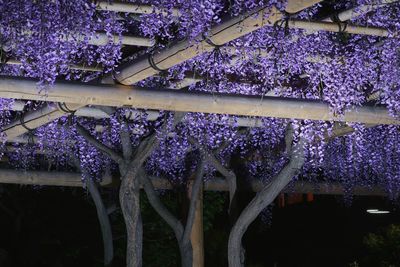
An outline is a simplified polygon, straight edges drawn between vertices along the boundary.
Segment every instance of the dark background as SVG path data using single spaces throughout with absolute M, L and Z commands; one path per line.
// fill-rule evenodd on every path
M 368 251 L 363 241 L 368 233 L 380 231 L 390 224 L 400 223 L 400 214 L 394 204 L 387 199 L 378 197 L 354 197 L 351 206 L 345 206 L 343 197 L 327 196 L 315 196 L 312 201 L 301 201 L 294 204 L 274 205 L 272 221 L 265 214 L 251 226 L 245 237 L 244 242 L 246 248 L 247 266 L 276 266 L 280 267 L 315 266 L 348 266 L 352 262 L 368 256 Z M 94 205 L 90 197 L 84 189 L 68 189 L 49 187 L 28 187 L 12 185 L 2 185 L 0 191 L 0 267 L 50 266 L 54 267 L 71 266 L 102 266 L 102 255 L 103 251 L 101 235 Z M 144 223 L 144 266 L 179 266 L 179 254 L 173 234 L 160 218 L 153 211 L 144 197 L 142 203 Z M 206 266 L 226 266 L 226 247 L 229 228 L 229 221 L 226 212 L 226 194 L 207 192 L 205 196 L 205 222 Z M 122 217 L 118 209 L 111 214 L 116 258 L 113 267 L 124 266 L 125 242 L 125 231 Z M 182 196 L 178 193 L 164 193 L 163 200 L 176 214 L 182 213 Z M 392 213 L 387 215 L 370 215 L 365 210 L 369 208 L 389 209 Z M 103 193 L 107 206 L 117 202 L 113 192 Z

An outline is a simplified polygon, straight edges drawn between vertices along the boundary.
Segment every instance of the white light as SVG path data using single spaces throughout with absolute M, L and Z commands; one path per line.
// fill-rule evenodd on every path
M 390 212 L 391 211 L 384 210 L 372 209 L 368 209 L 367 212 L 371 214 L 389 214 Z
M 376 212 L 379 210 L 377 209 L 368 209 L 367 212 L 370 213 Z

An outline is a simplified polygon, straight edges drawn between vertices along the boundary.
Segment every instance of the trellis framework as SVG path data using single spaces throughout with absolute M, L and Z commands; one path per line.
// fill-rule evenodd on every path
M 217 75 L 213 78 L 232 80 L 240 86 L 251 86 L 228 73 L 221 77 L 206 68 L 201 75 L 185 72 L 177 80 L 180 86 L 174 86 L 175 78 L 171 79 L 172 86 L 162 85 L 163 89 L 156 89 L 158 79 L 163 79 L 167 70 L 179 72 L 179 67 L 203 57 L 209 53 L 222 55 L 225 48 L 233 58 L 226 68 L 234 67 L 249 59 L 253 59 L 255 55 L 237 55 L 235 43 L 256 31 L 280 27 L 287 31 L 294 29 L 306 30 L 305 36 L 325 31 L 387 38 L 396 38 L 396 33 L 385 27 L 360 26 L 356 24 L 358 16 L 392 4 L 396 7 L 397 1 L 383 1 L 376 4 L 369 4 L 344 10 L 337 14 L 338 22 L 328 19 L 309 21 L 295 14 L 289 17 L 278 7 L 268 5 L 253 9 L 219 23 L 207 31 L 182 41 L 174 41 L 162 48 L 155 48 L 150 51 L 136 50 L 135 59 L 128 58 L 115 69 L 115 73 L 102 76 L 100 83 L 84 83 L 56 82 L 40 93 L 34 80 L 22 78 L 4 77 L 0 80 L 0 97 L 6 99 L 19 99 L 8 110 L 21 110 L 21 100 L 40 101 L 59 104 L 36 108 L 24 113 L 2 128 L 8 143 L 27 143 L 21 136 L 52 121 L 71 114 L 79 116 L 114 119 L 115 108 L 150 109 L 149 114 L 153 114 L 151 121 L 158 122 L 158 110 L 175 111 L 175 119 L 172 125 L 160 127 L 166 137 L 181 123 L 190 123 L 192 118 L 181 113 L 208 113 L 241 116 L 230 121 L 231 126 L 257 128 L 264 126 L 259 118 L 248 118 L 247 116 L 280 118 L 298 120 L 330 121 L 334 126 L 316 138 L 315 142 L 349 134 L 361 126 L 350 127 L 343 122 L 365 124 L 369 129 L 379 125 L 398 125 L 398 119 L 386 106 L 364 103 L 358 106 L 347 104 L 340 110 L 332 110 L 332 104 L 323 100 L 309 99 L 274 91 L 253 95 L 221 94 L 213 92 L 204 93 L 182 89 L 182 83 L 196 88 L 196 82 L 207 88 L 207 75 Z M 197 170 L 192 187 L 192 198 L 187 222 L 183 226 L 160 202 L 153 188 L 169 188 L 165 181 L 158 178 L 150 179 L 142 166 L 163 143 L 157 137 L 157 132 L 151 132 L 138 141 L 136 149 L 132 150 L 129 121 L 136 121 L 130 110 L 118 118 L 122 126 L 120 135 L 121 153 L 101 142 L 87 129 L 77 124 L 76 132 L 95 148 L 116 163 L 122 180 L 120 190 L 121 207 L 124 213 L 128 232 L 128 266 L 140 266 L 140 211 L 138 207 L 138 193 L 142 185 L 153 206 L 174 230 L 181 252 L 183 266 L 189 266 L 202 261 L 192 257 L 202 253 L 193 253 L 189 234 L 202 221 L 196 215 L 197 199 L 205 164 L 209 165 L 225 177 L 226 182 L 217 181 L 204 184 L 205 190 L 215 188 L 229 191 L 232 208 L 237 193 L 236 176 L 221 159 L 219 153 L 228 148 L 229 143 L 211 148 L 191 137 L 187 139 L 192 149 L 200 151 L 201 159 L 197 165 Z M 259 193 L 239 217 L 231 233 L 229 248 L 229 266 L 242 266 L 241 237 L 251 222 L 286 186 L 304 165 L 303 145 L 309 145 L 310 141 L 297 133 L 298 139 L 292 140 L 296 129 L 290 123 L 282 134 L 286 136 L 284 152 L 288 161 L 267 185 L 254 185 Z M 99 1 L 96 8 L 113 12 L 134 13 L 162 16 L 170 16 L 176 20 L 185 15 L 178 7 L 152 7 L 140 4 L 126 3 L 111 3 Z M 79 183 L 75 174 L 64 174 L 71 177 L 65 180 L 52 180 L 47 176 L 55 174 L 37 173 L 25 177 L 13 171 L 4 170 L 5 174 L 19 177 L 11 181 L 6 179 L 2 182 L 18 182 L 28 184 L 71 185 L 75 186 Z M 90 45 L 103 45 L 114 42 L 127 46 L 134 45 L 151 46 L 155 44 L 153 39 L 145 37 L 117 36 L 103 34 L 88 40 Z M 288 1 L 285 12 L 301 14 L 320 1 Z M 307 57 L 305 61 L 321 64 L 353 64 L 346 58 L 316 56 Z M 283 57 L 270 49 L 259 48 L 254 64 L 262 67 L 265 58 Z M 72 70 L 100 72 L 101 66 L 68 64 L 68 68 Z M 321 192 L 326 193 L 341 193 L 345 191 L 339 184 Z M 8 65 L 24 65 L 23 60 L 14 59 L 3 61 Z M 105 263 L 112 258 L 111 246 L 107 246 Z M 229 120 L 213 121 L 216 125 L 229 125 Z M 94 127 L 98 133 L 107 132 L 103 125 Z M 295 189 L 302 192 L 308 186 L 300 183 Z M 381 189 L 375 188 L 371 194 L 384 194 Z M 75 140 L 64 140 L 67 145 L 80 143 Z M 365 191 L 362 187 L 354 191 L 362 195 Z M 309 73 L 300 73 L 299 78 L 308 77 Z M 38 144 L 42 141 L 29 138 Z M 300 38 L 295 33 L 291 39 Z M 283 90 L 291 84 L 279 87 Z M 80 161 L 83 172 L 87 171 Z M 380 40 L 375 46 L 382 45 Z

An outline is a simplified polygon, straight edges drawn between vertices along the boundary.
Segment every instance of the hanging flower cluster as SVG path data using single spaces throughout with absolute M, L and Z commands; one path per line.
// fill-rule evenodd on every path
M 103 65 L 107 68 L 113 68 L 120 56 L 120 47 L 118 43 L 114 44 L 112 36 L 121 34 L 123 30 L 113 13 L 105 12 L 96 13 L 96 5 L 91 1 L 86 0 L 68 1 L 63 0 L 47 1 L 39 1 L 31 0 L 23 1 L 1 0 L 0 5 L 0 40 L 2 61 L 17 60 L 21 62 L 19 73 L 23 76 L 38 78 L 42 87 L 54 83 L 55 79 L 63 74 L 66 78 L 80 77 L 78 72 L 71 70 L 71 66 L 76 64 L 91 65 L 96 64 Z M 97 31 L 104 31 L 109 38 L 109 45 L 95 47 L 90 44 L 96 39 Z
M 323 121 L 297 120 L 266 118 L 252 118 L 213 114 L 187 113 L 177 127 L 173 128 L 173 113 L 161 112 L 159 117 L 150 119 L 145 112 L 121 107 L 108 118 L 100 119 L 71 117 L 64 118 L 39 128 L 33 133 L 37 140 L 35 150 L 25 154 L 20 146 L 8 152 L 14 160 L 23 159 L 25 168 L 35 167 L 26 163 L 40 157 L 35 151 L 50 151 L 46 157 L 66 169 L 71 155 L 79 158 L 82 168 L 92 177 L 99 178 L 107 168 L 115 168 L 111 160 L 76 132 L 77 122 L 89 131 L 93 137 L 120 153 L 123 149 L 120 132 L 126 126 L 130 134 L 132 148 L 136 149 L 142 138 L 156 131 L 159 145 L 144 165 L 150 174 L 163 176 L 177 183 L 184 183 L 194 168 L 193 156 L 200 148 L 189 141 L 193 139 L 208 153 L 212 153 L 225 167 L 230 168 L 233 161 L 239 159 L 249 179 L 258 179 L 267 183 L 291 159 L 285 148 L 285 135 L 290 125 L 295 128 L 295 138 L 305 140 L 305 163 L 298 178 L 316 182 L 323 180 L 343 184 L 350 195 L 355 186 L 383 186 L 396 199 L 400 190 L 400 151 L 398 144 L 400 139 L 398 126 L 370 126 Z M 186 78 L 200 77 L 201 81 L 190 85 L 185 91 L 247 95 L 259 98 L 260 102 L 266 97 L 275 96 L 319 100 L 328 104 L 332 113 L 340 119 L 346 110 L 369 103 L 386 105 L 393 117 L 400 115 L 400 56 L 399 52 L 400 2 L 381 5 L 348 21 L 358 25 L 381 27 L 389 30 L 389 37 L 382 37 L 307 30 L 289 29 L 288 22 L 292 19 L 321 20 L 325 18 L 326 9 L 333 13 L 362 5 L 372 5 L 376 1 L 358 0 L 326 2 L 296 14 L 286 14 L 274 25 L 269 25 L 174 67 L 161 75 L 144 80 L 138 85 L 167 87 Z M 286 1 L 237 0 L 233 1 L 209 0 L 199 1 L 145 0 L 128 2 L 151 5 L 153 13 L 138 15 L 120 15 L 107 11 L 98 11 L 93 3 L 85 0 L 73 1 L 22 1 L 0 0 L 0 39 L 3 51 L 22 62 L 22 67 L 2 66 L 1 73 L 39 78 L 43 84 L 51 84 L 59 75 L 69 79 L 78 78 L 68 67 L 72 64 L 102 65 L 110 70 L 117 66 L 118 60 L 122 57 L 121 44 L 111 42 L 105 46 L 91 46 L 91 41 L 99 31 L 105 32 L 110 40 L 123 33 L 143 35 L 157 41 L 157 46 L 165 47 L 184 38 L 196 43 L 196 37 L 211 37 L 210 26 L 220 23 L 224 16 L 236 16 L 260 7 L 285 9 Z M 6 111 L 7 100 L 0 101 L 2 111 L 0 127 L 6 125 L 11 117 L 16 118 L 16 113 Z M 206 165 L 207 179 L 220 175 L 211 165 Z M 336 136 L 336 130 L 350 126 L 352 130 L 342 136 Z M 145 54 L 149 50 L 143 49 L 134 56 Z

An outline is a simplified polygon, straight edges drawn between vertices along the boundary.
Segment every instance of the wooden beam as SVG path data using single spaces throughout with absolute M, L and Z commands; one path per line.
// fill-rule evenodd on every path
M 9 107 L 6 107 L 7 110 L 18 111 L 23 111 L 25 106 L 25 102 L 23 101 L 19 101 L 18 100 L 14 101 Z
M 3 77 L 0 80 L 0 97 L 5 98 L 59 102 L 77 104 L 77 107 L 87 105 L 96 105 L 120 107 L 130 107 L 144 109 L 164 110 L 184 112 L 196 112 L 222 114 L 244 116 L 271 117 L 293 119 L 302 119 L 353 122 L 372 124 L 400 124 L 399 120 L 389 115 L 386 107 L 374 105 L 358 107 L 345 111 L 344 116 L 336 116 L 330 112 L 329 104 L 320 101 L 274 97 L 261 97 L 220 94 L 213 94 L 197 92 L 186 92 L 171 90 L 160 90 L 134 87 L 62 82 L 54 84 L 45 95 L 38 93 L 35 80 Z
M 341 21 L 347 21 L 353 19 L 369 12 L 385 6 L 386 5 L 394 3 L 400 1 L 398 0 L 383 0 L 379 1 L 376 1 L 376 3 L 368 4 L 360 6 L 355 7 L 341 12 L 337 15 L 337 18 Z M 322 21 L 328 21 L 332 22 L 332 18 L 327 18 Z
M 122 36 L 114 35 L 111 41 L 112 42 L 117 43 L 121 42 L 122 45 L 132 46 L 136 46 L 151 47 L 154 45 L 154 41 L 149 38 L 133 36 L 129 36 L 125 35 Z M 90 44 L 98 46 L 102 46 L 106 45 L 111 42 L 110 41 L 109 37 L 104 33 L 98 33 L 89 39 L 89 44 Z
M 99 66 L 80 65 L 71 64 L 70 66 L 69 64 L 69 69 L 76 70 L 86 71 L 101 72 L 103 71 L 103 67 Z M 4 60 L 0 61 L 1 64 L 14 65 L 22 65 L 22 62 L 18 60 L 14 59 L 6 59 L 8 60 Z
M 82 178 L 81 173 L 63 172 L 58 172 L 36 171 L 21 171 L 10 169 L 0 169 L 0 183 L 12 184 L 35 185 L 55 186 L 78 187 L 83 187 Z M 111 183 L 111 176 L 105 176 L 102 181 L 100 185 L 107 185 Z
M 65 172 L 31 171 L 22 171 L 11 169 L 0 169 L 0 183 L 7 184 L 39 185 L 50 186 L 83 187 L 81 173 Z M 295 182 L 291 187 L 286 189 L 284 192 L 289 193 L 311 193 L 325 195 L 343 195 L 345 190 L 342 185 L 333 183 L 327 183 L 325 182 L 316 184 L 308 182 Z M 387 192 L 383 188 L 376 186 L 371 187 L 355 186 L 353 192 L 354 195 L 363 196 L 387 196 Z M 204 182 L 204 191 L 228 191 L 228 185 L 225 179 L 215 178 Z M 166 178 L 151 177 L 151 181 L 156 189 L 165 190 L 169 190 L 173 188 L 173 186 Z M 262 189 L 263 183 L 259 181 L 253 180 L 250 185 L 251 190 L 257 192 Z M 101 183 L 102 186 L 107 186 L 111 184 L 112 180 L 111 175 L 106 175 Z
M 108 44 L 111 42 L 116 44 L 120 43 L 123 45 L 131 46 L 135 46 L 152 47 L 155 41 L 149 38 L 136 36 L 126 35 L 116 35 L 108 36 L 106 33 L 98 32 L 91 36 L 77 35 L 73 35 L 62 37 L 62 41 L 67 41 L 82 42 L 89 37 L 88 44 L 98 46 L 103 46 Z M 9 45 L 7 45 L 2 49 L 8 52 L 14 48 L 17 45 L 12 43 Z M 29 31 L 25 32 L 27 39 L 33 33 Z
M 285 9 L 286 12 L 291 13 L 296 13 L 302 11 L 302 10 L 312 6 L 313 5 L 323 1 L 321 0 L 289 0 Z
M 129 85 L 133 84 L 159 73 L 159 69 L 167 69 L 177 65 L 204 53 L 212 51 L 215 47 L 212 43 L 216 45 L 222 45 L 268 25 L 272 25 L 282 18 L 282 14 L 275 8 L 271 10 L 265 7 L 230 19 L 212 28 L 209 35 L 209 40 L 205 40 L 202 35 L 196 37 L 196 41 L 190 40 L 185 40 L 155 53 L 150 61 L 147 55 L 133 62 L 126 63 L 119 68 L 116 75 L 117 81 L 122 84 Z M 157 67 L 151 65 L 152 61 Z
M 100 10 L 118 12 L 124 13 L 143 14 L 148 14 L 157 13 L 168 14 L 168 12 L 172 12 L 173 17 L 174 16 L 179 16 L 181 15 L 180 10 L 176 8 L 171 10 L 160 8 L 150 5 L 131 3 L 127 2 L 113 1 L 112 2 L 108 1 L 97 1 L 97 9 Z
M 355 25 L 351 25 L 346 23 L 326 22 L 325 21 L 319 22 L 315 22 L 303 20 L 288 20 L 288 27 L 296 29 L 302 29 L 313 32 L 319 31 L 340 32 L 344 32 L 352 34 L 368 35 L 372 36 L 387 37 L 389 36 L 389 32 L 386 28 L 372 27 L 368 27 Z
M 326 183 L 328 182 L 314 183 L 298 181 L 293 183 L 290 187 L 285 189 L 284 192 L 289 193 L 311 193 L 319 195 L 345 195 L 345 190 L 343 186 L 337 183 Z M 359 196 L 387 196 L 387 192 L 383 188 L 376 186 L 370 187 L 359 186 L 355 186 L 353 190 L 353 194 Z M 219 178 L 215 178 L 204 182 L 204 191 L 223 191 L 228 192 L 229 190 L 228 185 L 225 179 Z M 169 190 L 173 188 L 172 184 L 166 179 L 157 177 L 151 177 L 151 181 L 156 189 L 165 190 Z M 250 189 L 255 192 L 260 191 L 264 185 L 261 181 L 253 180 L 250 184 Z
M 3 132 L 4 132 L 8 141 L 14 140 L 17 137 L 28 132 L 30 128 L 31 130 L 46 124 L 67 114 L 65 111 L 61 110 L 56 106 L 47 106 L 43 108 L 36 111 L 29 112 L 23 115 L 22 115 L 21 119 L 18 119 L 12 122 L 8 125 L 3 128 Z M 79 104 L 67 104 L 69 110 L 75 110 L 84 106 Z

